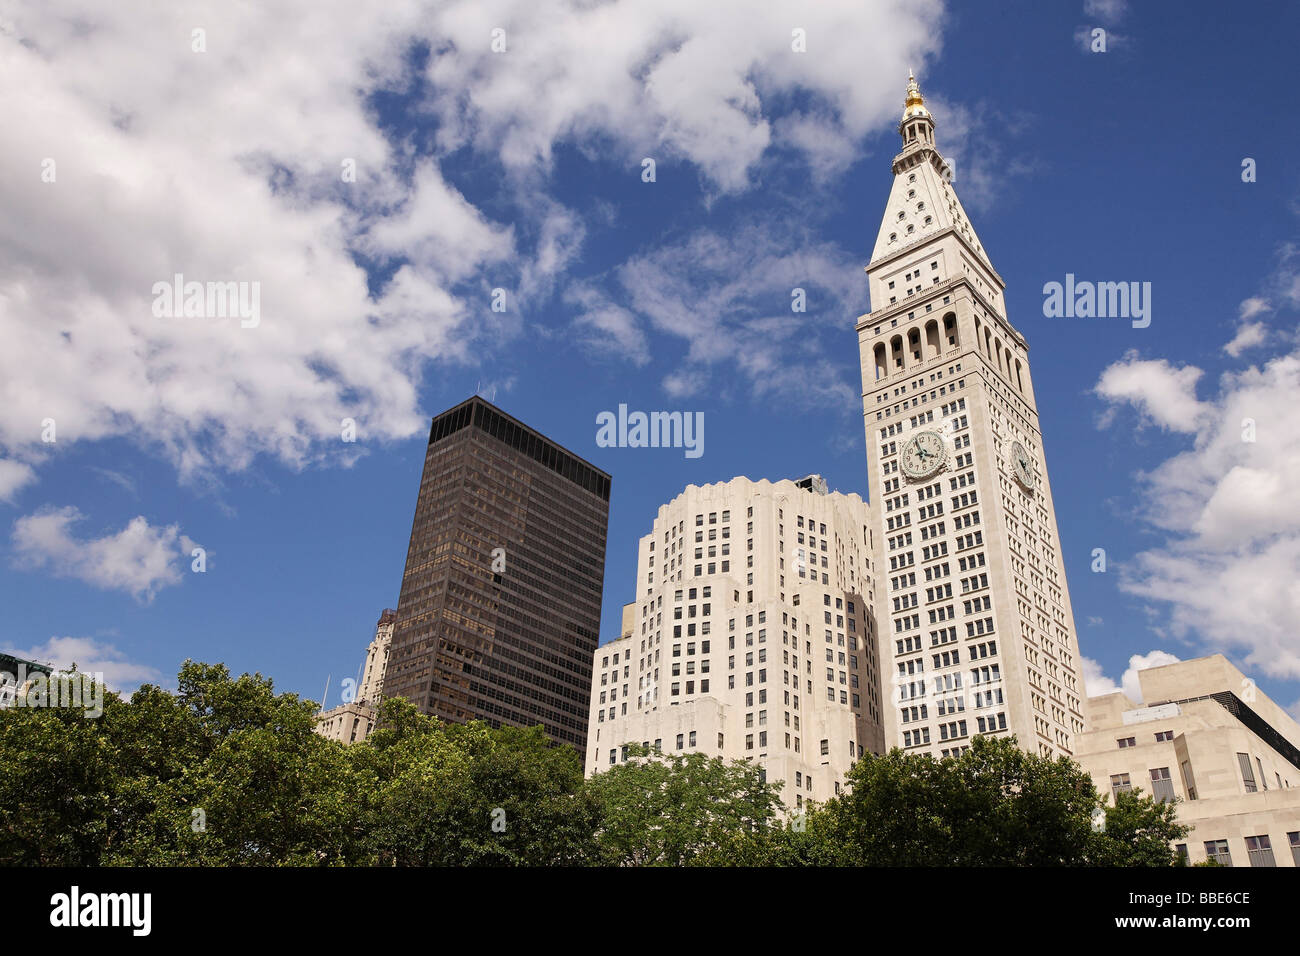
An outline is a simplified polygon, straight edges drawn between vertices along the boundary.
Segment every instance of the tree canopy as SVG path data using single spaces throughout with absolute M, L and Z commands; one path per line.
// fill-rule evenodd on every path
M 690 753 L 660 754 L 629 744 L 630 759 L 584 780 L 580 758 L 571 748 L 553 745 L 541 730 L 441 723 L 400 698 L 383 702 L 376 729 L 365 741 L 347 746 L 315 734 L 316 703 L 274 690 L 271 680 L 256 674 L 233 678 L 224 666 L 185 662 L 174 694 L 146 684 L 127 700 L 110 692 L 98 719 L 69 708 L 23 707 L 0 710 L 0 865 L 253 865 L 912 866 L 1175 865 L 1171 841 L 1185 834 L 1173 806 L 1129 793 L 1108 807 L 1082 769 L 1066 759 L 1050 760 L 1018 750 L 1012 740 L 977 737 L 962 756 L 940 760 L 895 751 L 857 761 L 839 797 L 791 815 L 757 764 Z M 1103 808 L 1106 827 L 1098 833 L 1092 819 Z

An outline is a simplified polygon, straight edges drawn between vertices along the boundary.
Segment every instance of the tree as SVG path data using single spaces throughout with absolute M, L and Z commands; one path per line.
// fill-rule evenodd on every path
M 390 699 L 381 706 L 378 731 L 347 751 L 374 774 L 376 791 L 366 810 L 370 831 L 368 854 L 375 863 L 406 865 L 569 865 L 589 862 L 593 857 L 597 810 L 593 797 L 584 790 L 580 760 L 571 748 L 553 746 L 540 727 L 492 729 L 480 722 L 452 726 L 420 714 L 408 700 Z
M 1173 847 L 1174 842 L 1186 836 L 1191 831 L 1189 826 L 1178 823 L 1176 804 L 1172 802 L 1157 802 L 1150 796 L 1139 791 L 1118 791 L 1115 796 L 1115 806 L 1105 807 L 1105 825 L 1103 831 L 1095 835 L 1089 854 L 1089 863 L 1105 866 L 1180 866 L 1184 863 Z
M 78 709 L 44 706 L 0 709 L 0 865 L 612 865 L 951 866 L 1040 865 L 1168 866 L 1178 860 L 1169 844 L 1189 832 L 1176 821 L 1176 807 L 1124 792 L 1109 808 L 1076 763 L 1024 753 L 1011 740 L 976 737 L 963 755 L 942 760 L 898 751 L 863 758 L 850 771 L 847 790 L 825 804 L 790 815 L 757 764 L 627 746 L 631 758 L 586 781 L 574 750 L 552 744 L 541 729 L 444 724 L 399 698 L 383 702 L 376 732 L 349 747 L 315 734 L 316 703 L 275 691 L 271 681 L 257 674 L 232 678 L 225 666 L 185 662 L 174 694 L 146 684 L 127 701 L 108 693 L 98 719 Z M 1105 828 L 1095 833 L 1091 818 L 1105 807 Z
M 766 783 L 762 769 L 750 761 L 725 761 L 698 753 L 668 755 L 629 743 L 629 760 L 593 776 L 586 785 L 598 803 L 600 816 L 597 838 L 600 862 L 607 865 L 638 866 L 726 865 L 753 857 L 775 821 L 781 805 L 779 799 L 780 784 Z
M 869 866 L 966 866 L 1170 865 L 1173 855 L 1167 841 L 1180 833 L 1171 807 L 1133 799 L 1107 812 L 1106 833 L 1094 833 L 1092 815 L 1104 806 L 1088 774 L 1068 758 L 1049 759 L 1017 749 L 1014 738 L 975 737 L 962 755 L 941 759 L 893 750 L 882 756 L 866 755 L 849 771 L 848 790 L 810 813 L 803 833 L 788 831 L 766 851 L 766 862 L 791 865 L 807 864 Z M 1163 855 L 1156 844 L 1165 839 Z
M 16 707 L 0 710 L 0 865 L 88 866 L 98 864 L 103 847 L 121 836 L 122 817 L 112 796 L 120 785 L 119 770 L 111 728 L 122 704 L 115 694 L 105 694 L 104 712 L 98 719 L 87 719 L 82 710 L 58 707 Z

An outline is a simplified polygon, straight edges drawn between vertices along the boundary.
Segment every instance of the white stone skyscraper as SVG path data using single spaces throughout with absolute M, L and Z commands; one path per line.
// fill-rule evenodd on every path
M 1081 666 L 1025 342 L 1007 318 L 1001 280 L 953 189 L 951 171 L 935 145 L 935 123 L 913 78 L 909 78 L 900 132 L 904 146 L 892 163 L 894 182 L 868 269 L 872 311 L 858 319 L 872 516 L 878 525 L 878 589 L 886 745 L 939 755 L 961 752 L 975 734 L 1015 734 L 1022 749 L 1047 755 L 1072 754 L 1072 738 L 1083 730 Z
M 728 759 L 751 759 L 763 767 L 769 781 L 783 781 L 782 798 L 796 812 L 808 800 L 824 801 L 838 794 L 851 763 L 868 751 L 880 752 L 883 742 L 873 586 L 871 508 L 856 494 L 830 493 L 819 475 L 798 480 L 752 481 L 745 478 L 688 488 L 661 508 L 649 534 L 640 539 L 635 601 L 625 607 L 620 637 L 598 647 L 594 655 L 586 768 L 587 776 L 630 759 L 625 744 L 643 744 L 670 753 L 700 753 Z

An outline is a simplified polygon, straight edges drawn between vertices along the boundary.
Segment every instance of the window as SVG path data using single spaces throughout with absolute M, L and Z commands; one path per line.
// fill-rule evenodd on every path
M 1246 843 L 1250 865 L 1254 867 L 1275 867 L 1276 864 L 1268 835 L 1246 837 Z
M 1300 831 L 1288 832 L 1288 838 L 1291 849 L 1294 865 L 1300 868 Z
M 824 756 L 829 755 L 829 743 L 828 739 L 822 739 L 820 742 L 820 753 Z
M 1172 741 L 1174 736 L 1172 731 L 1163 731 L 1159 732 L 1156 732 L 1155 737 L 1156 742 L 1167 742 Z
M 1117 804 L 1117 794 L 1121 791 L 1132 791 L 1131 782 L 1128 774 L 1119 774 L 1110 776 L 1113 799 L 1114 798 Z
M 1129 737 L 1127 738 L 1122 738 L 1117 740 L 1117 743 L 1120 749 L 1130 748 L 1136 746 L 1136 741 L 1134 737 Z
M 1172 802 L 1176 799 L 1168 767 L 1152 768 L 1150 772 L 1152 784 L 1152 792 L 1155 799 L 1158 803 Z
M 1245 792 L 1250 793 L 1256 792 L 1258 788 L 1254 777 L 1254 773 L 1251 764 L 1249 755 L 1245 753 L 1238 753 L 1237 756 L 1240 770 L 1242 775 Z
M 1205 842 L 1206 855 L 1208 860 L 1224 866 L 1232 866 L 1231 858 L 1227 840 L 1212 840 Z

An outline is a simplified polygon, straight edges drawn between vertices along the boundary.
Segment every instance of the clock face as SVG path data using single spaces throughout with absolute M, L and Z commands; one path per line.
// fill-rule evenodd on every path
M 922 431 L 907 441 L 902 450 L 900 466 L 905 476 L 916 479 L 925 478 L 942 469 L 947 460 L 947 449 L 942 437 L 937 431 Z
M 1017 440 L 1010 447 L 1011 460 L 1016 478 L 1026 489 L 1033 489 L 1035 482 L 1035 475 L 1032 460 L 1026 448 Z

